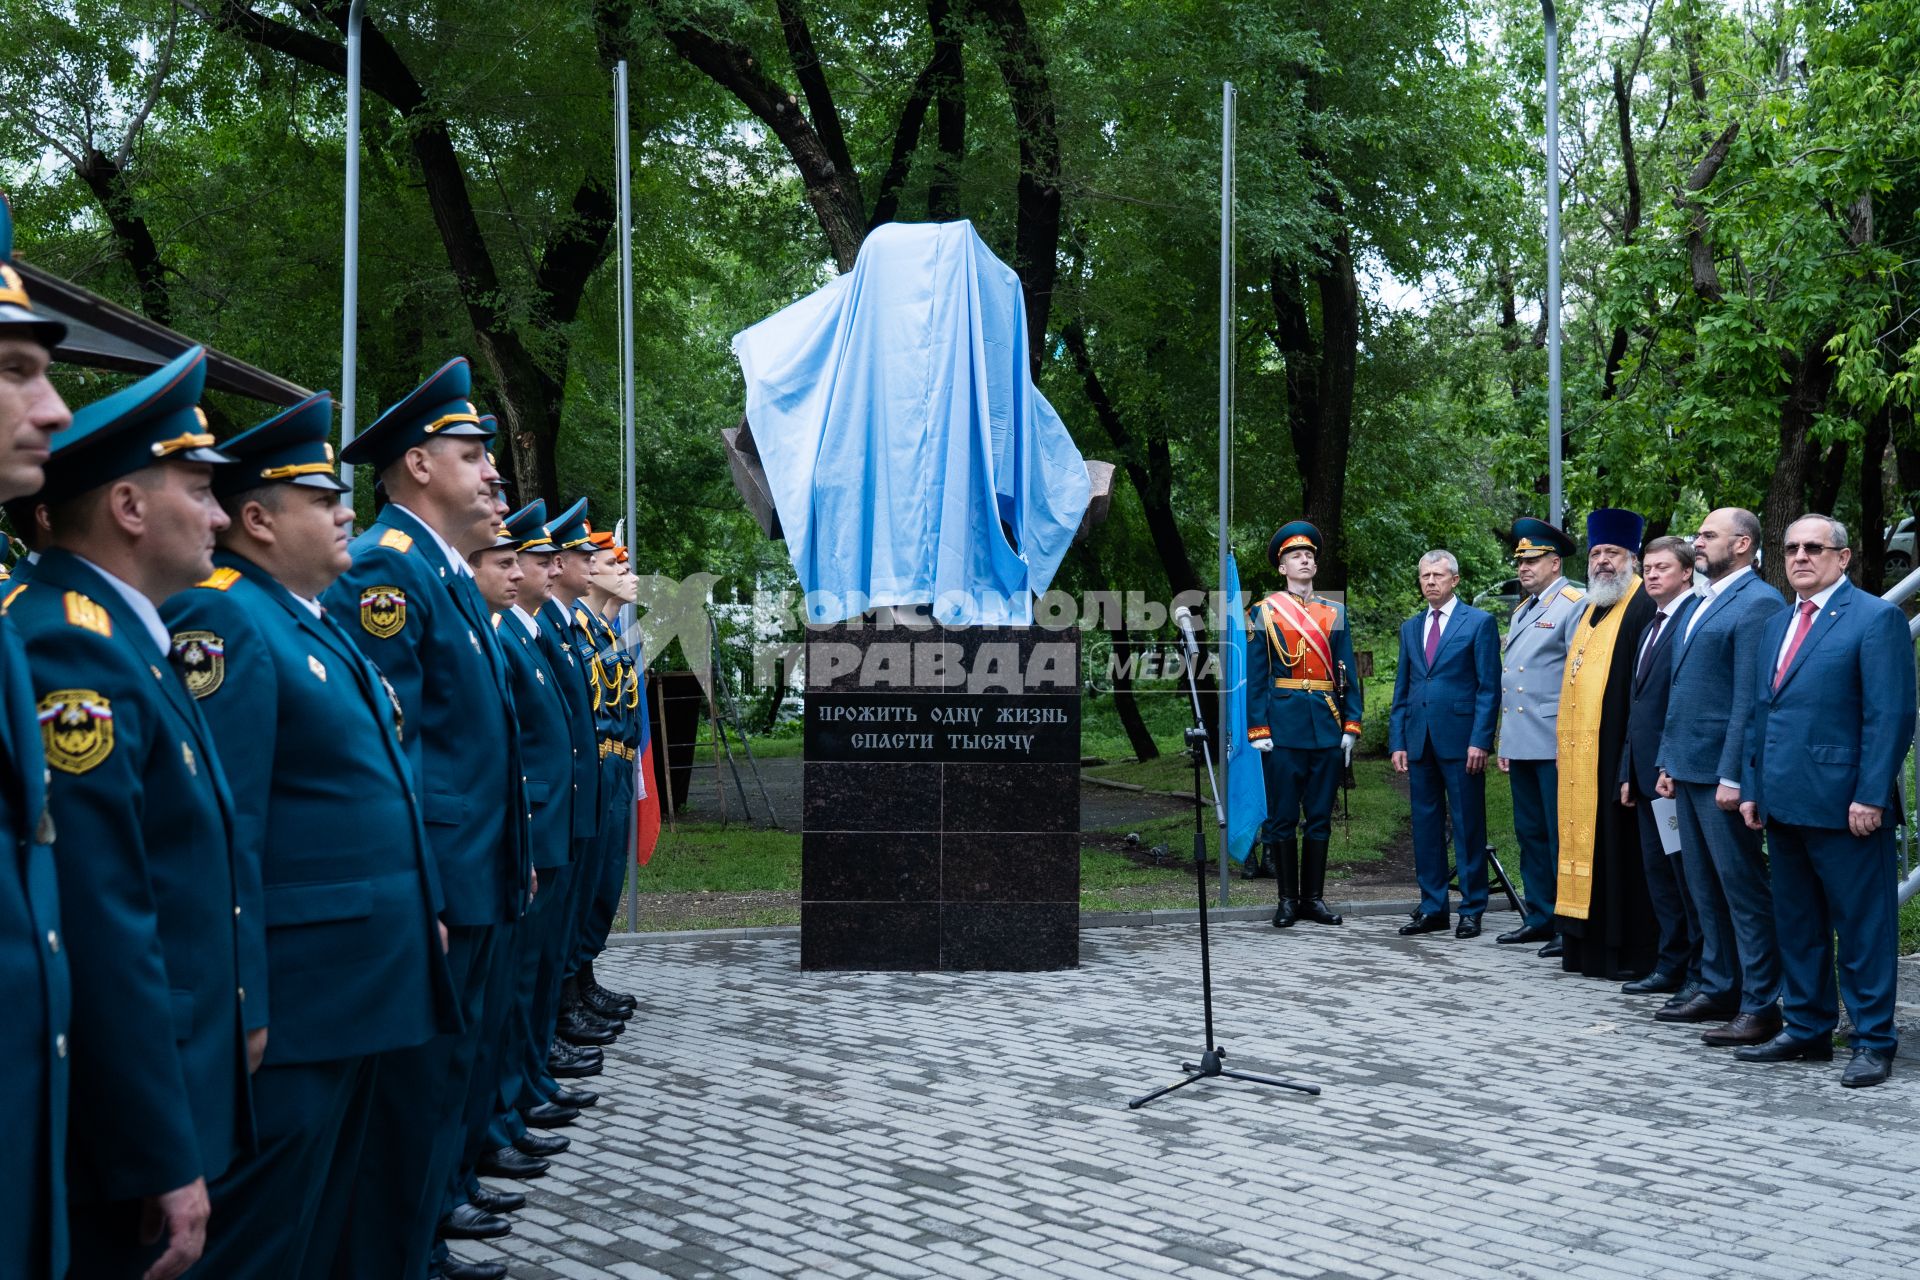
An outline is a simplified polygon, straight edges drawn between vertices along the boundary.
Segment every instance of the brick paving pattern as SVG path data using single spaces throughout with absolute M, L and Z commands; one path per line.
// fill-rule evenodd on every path
M 600 962 L 603 980 L 640 996 L 642 1011 L 590 1085 L 603 1094 L 547 1177 L 531 1183 L 512 1237 L 459 1253 L 508 1261 L 517 1280 L 725 1276 L 1066 1277 L 1092 1280 L 1230 1276 L 1803 1277 L 1920 1275 L 1920 1065 L 1900 1060 L 1890 1085 L 1852 1092 L 1837 1085 L 1843 1063 L 1749 1066 L 1697 1043 L 1696 1030 L 1651 1023 L 1652 1005 L 1490 939 L 1397 938 L 1398 919 L 1371 917 L 1334 929 L 1229 923 L 1214 930 L 1220 1035 L 1236 1066 L 1320 1083 L 1318 1099 L 1219 1081 L 1199 1084 L 1136 1112 L 1125 1101 L 1171 1079 L 1200 1046 L 1197 931 L 1190 925 L 1105 929 L 1084 934 L 1080 970 L 1053 974 L 846 975 L 800 973 L 796 938 L 615 947 Z

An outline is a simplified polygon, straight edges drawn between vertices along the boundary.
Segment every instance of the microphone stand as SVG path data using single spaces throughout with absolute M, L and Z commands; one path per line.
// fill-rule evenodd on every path
M 1186 675 L 1194 723 L 1183 732 L 1186 749 L 1192 763 L 1192 795 L 1194 819 L 1193 858 L 1200 927 L 1200 948 L 1205 1042 L 1199 1065 L 1182 1061 L 1179 1068 L 1187 1074 L 1181 1080 L 1128 1102 L 1129 1109 L 1135 1109 L 1200 1080 L 1223 1077 L 1318 1096 L 1321 1089 L 1313 1085 L 1225 1069 L 1226 1049 L 1215 1042 L 1212 997 L 1205 837 L 1202 810 L 1201 772 L 1204 763 L 1210 782 L 1213 776 L 1209 737 L 1204 723 L 1195 675 L 1199 657 L 1199 646 L 1191 628 L 1191 614 L 1184 607 L 1175 613 L 1187 656 Z M 1220 806 L 1216 784 L 1215 807 L 1225 839 L 1225 815 Z

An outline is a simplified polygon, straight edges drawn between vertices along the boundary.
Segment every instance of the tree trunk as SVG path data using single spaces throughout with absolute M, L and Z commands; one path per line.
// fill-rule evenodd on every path
M 1877 595 L 1885 590 L 1886 521 L 1884 466 L 1890 432 L 1891 406 L 1884 405 L 1867 423 L 1859 459 L 1859 478 L 1860 528 L 1854 562 L 1856 580 L 1861 587 Z
M 1114 709 L 1137 759 L 1143 761 L 1159 758 L 1160 751 L 1141 714 L 1133 687 L 1131 664 L 1125 661 L 1129 644 L 1123 627 L 1112 627 L 1107 629 L 1111 644 Z M 1090 539 L 1077 545 L 1088 583 L 1104 586 L 1110 581 Z
M 136 210 L 131 180 L 115 159 L 90 146 L 75 170 L 107 216 L 117 247 L 133 273 L 143 314 L 159 325 L 172 326 L 170 290 L 166 280 L 167 271 L 146 219 Z
M 1359 295 L 1348 233 L 1343 225 L 1325 257 L 1325 264 L 1315 277 L 1321 304 L 1321 354 L 1317 395 L 1320 413 L 1318 440 L 1311 469 L 1304 473 L 1306 518 L 1320 530 L 1326 547 L 1315 584 L 1328 590 L 1344 590 L 1347 583 L 1344 528 L 1344 483 L 1350 448 L 1360 322 Z
M 1812 424 L 1825 405 L 1835 374 L 1824 349 L 1831 333 L 1821 333 L 1790 364 L 1790 389 L 1782 410 L 1776 467 L 1760 514 L 1763 528 L 1764 578 L 1786 595 L 1790 590 L 1777 549 L 1783 544 L 1786 530 L 1796 518 L 1806 513 L 1808 493 L 1818 459 L 1818 444 L 1810 438 Z
M 931 66 L 936 104 L 936 127 L 938 159 L 929 187 L 927 201 L 928 218 L 939 222 L 960 218 L 959 178 L 965 151 L 966 112 L 963 45 L 958 15 L 953 14 L 949 0 L 928 0 L 929 25 L 934 35 L 934 51 Z
M 1023 284 L 1028 330 L 1030 372 L 1037 379 L 1041 371 L 1057 267 L 1061 226 L 1061 156 L 1055 109 L 1046 60 L 1034 37 L 1020 0 L 974 0 L 974 10 L 985 22 L 1009 96 L 1018 143 L 1021 168 L 1016 194 L 1017 218 L 1014 267 Z

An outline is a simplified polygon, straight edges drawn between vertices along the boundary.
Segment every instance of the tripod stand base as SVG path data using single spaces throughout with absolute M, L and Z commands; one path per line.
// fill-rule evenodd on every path
M 1184 1079 L 1128 1102 L 1129 1109 L 1137 1109 L 1159 1098 L 1204 1079 L 1223 1078 L 1285 1089 L 1317 1097 L 1321 1091 L 1318 1086 L 1224 1069 L 1223 1062 L 1227 1054 L 1224 1048 L 1216 1046 L 1206 1050 L 1199 1065 L 1187 1062 L 1180 1063 L 1181 1071 L 1188 1073 Z

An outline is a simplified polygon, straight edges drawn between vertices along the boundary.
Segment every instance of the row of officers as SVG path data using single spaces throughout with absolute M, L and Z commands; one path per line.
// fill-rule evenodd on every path
M 15 567 L 0 621 L 0 816 L 12 838 L 0 892 L 0 984 L 11 1007 L 0 1029 L 0 1075 L 25 1136 L 0 1147 L 0 1277 L 167 1280 L 171 1277 L 499 1277 L 505 1268 L 451 1255 L 447 1240 L 505 1235 L 524 1196 L 478 1179 L 538 1177 L 593 1093 L 582 1087 L 635 1005 L 595 980 L 630 850 L 644 709 L 639 670 L 611 620 L 632 590 L 622 551 L 587 525 L 584 499 L 550 520 L 540 501 L 508 515 L 488 449 L 495 425 L 472 404 L 467 361 L 453 359 L 352 441 L 343 460 L 376 469 L 386 502 L 373 526 L 350 541 L 325 392 L 217 445 L 198 406 L 207 364 L 200 348 L 71 416 L 46 376 L 63 328 L 37 312 L 8 260 L 11 229 L 0 211 L 0 498 L 31 555 Z

